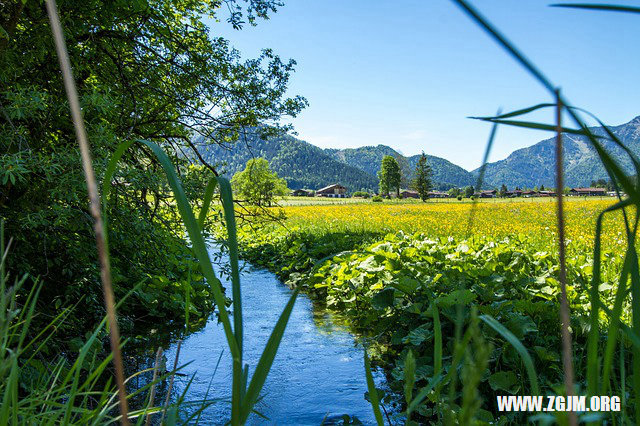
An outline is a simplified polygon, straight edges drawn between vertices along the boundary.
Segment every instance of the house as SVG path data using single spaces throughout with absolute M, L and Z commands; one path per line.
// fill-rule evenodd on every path
M 341 185 L 337 184 L 333 184 L 328 186 L 327 186 L 317 190 L 316 192 L 316 196 L 321 197 L 342 198 L 346 198 L 347 188 Z
M 555 197 L 556 195 L 557 194 L 553 191 L 538 191 L 538 196 L 543 197 Z
M 447 192 L 435 191 L 431 191 L 428 193 L 428 197 L 431 198 L 449 198 L 449 194 Z
M 402 198 L 413 198 L 417 199 L 421 197 L 420 196 L 418 192 L 413 190 L 404 190 L 400 192 L 401 199 Z
M 474 196 L 478 198 L 493 198 L 496 196 L 497 192 L 496 190 L 485 190 L 483 191 L 482 191 L 474 193 Z
M 527 198 L 534 197 L 538 196 L 538 193 L 536 191 L 530 190 L 526 190 L 528 191 L 522 191 L 522 196 Z
M 297 196 L 308 197 L 312 196 L 312 191 L 303 189 L 298 189 L 291 191 L 290 195 L 291 194 L 293 196 Z
M 575 196 L 607 196 L 607 192 L 605 188 L 594 188 L 590 187 L 588 188 L 571 188 L 568 193 L 568 195 Z
M 506 197 L 511 198 L 521 197 L 523 195 L 523 191 L 522 191 L 518 189 L 511 191 L 507 191 L 505 194 Z

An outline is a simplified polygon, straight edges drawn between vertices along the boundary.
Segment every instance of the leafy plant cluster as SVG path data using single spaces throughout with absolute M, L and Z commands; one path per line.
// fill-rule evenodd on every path
M 554 393 L 554 387 L 562 382 L 559 333 L 557 261 L 549 252 L 533 252 L 525 237 L 495 241 L 479 238 L 462 241 L 447 239 L 431 240 L 421 235 L 406 235 L 399 233 L 351 252 L 338 255 L 315 270 L 305 284 L 310 292 L 349 318 L 356 329 L 373 337 L 375 358 L 390 369 L 391 385 L 399 393 L 403 392 L 406 359 L 410 350 L 415 358 L 414 395 L 426 386 L 441 367 L 443 375 L 449 374 L 447 362 L 443 367 L 442 360 L 449 360 L 454 356 L 457 314 L 458 307 L 463 308 L 463 329 L 472 324 L 472 311 L 492 317 L 509 330 L 531 353 L 543 393 Z M 521 358 L 514 347 L 487 325 L 478 328 L 479 336 L 491 345 L 482 373 L 475 384 L 480 403 L 474 416 L 483 421 L 492 422 L 497 420 L 496 395 L 513 394 L 532 394 L 526 370 Z M 576 359 L 583 360 L 589 307 L 587 290 L 590 279 L 590 259 L 583 256 L 572 258 L 568 266 L 574 337 L 576 341 Z M 449 402 L 451 395 L 434 393 L 415 413 L 430 421 L 442 420 L 446 410 L 459 410 L 460 401 L 467 390 L 462 386 Z M 603 281 L 602 300 L 609 306 L 614 305 L 611 282 Z M 621 267 L 620 257 L 608 255 L 613 264 L 609 265 L 608 278 L 614 280 Z M 468 374 L 461 363 L 458 373 L 464 384 Z M 449 386 L 447 380 L 440 382 L 439 387 Z M 507 420 L 514 421 L 517 417 L 507 416 Z

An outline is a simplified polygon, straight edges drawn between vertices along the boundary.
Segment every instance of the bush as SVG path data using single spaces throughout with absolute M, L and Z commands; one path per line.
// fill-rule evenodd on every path
M 382 197 L 378 196 L 374 196 L 373 198 L 372 196 L 372 202 L 381 202 L 383 201 Z
M 460 195 L 456 198 L 460 201 L 462 201 L 462 198 L 464 198 Z
M 364 198 L 366 198 L 365 199 L 370 197 L 370 195 L 368 192 L 364 191 L 357 191 L 352 194 L 353 197 Z

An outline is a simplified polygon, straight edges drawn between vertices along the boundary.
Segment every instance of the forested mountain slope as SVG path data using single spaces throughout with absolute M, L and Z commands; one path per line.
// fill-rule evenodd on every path
M 555 182 L 554 174 L 555 156 L 555 137 L 542 141 L 532 146 L 514 151 L 506 159 L 488 164 L 485 173 L 485 181 L 487 185 L 497 187 L 505 183 L 509 188 L 517 186 L 526 187 L 532 187 L 536 185 L 554 186 Z M 588 186 L 592 180 L 609 179 L 594 149 L 585 136 L 572 135 L 564 134 L 564 155 L 565 181 L 567 186 Z M 637 155 L 640 155 L 640 115 L 626 124 L 611 127 L 612 131 Z M 603 141 L 605 148 L 619 161 L 623 164 L 626 172 L 633 173 L 631 162 L 621 149 L 609 141 Z M 605 135 L 604 130 L 598 126 L 591 130 L 598 135 Z M 477 174 L 479 169 L 472 173 Z
M 334 159 L 327 155 L 322 149 L 288 135 L 277 136 L 264 140 L 252 133 L 244 140 L 239 141 L 230 147 L 222 147 L 218 145 L 207 145 L 199 144 L 199 150 L 208 162 L 218 165 L 221 172 L 230 176 L 243 169 L 250 158 L 261 157 L 268 160 L 272 169 L 280 176 L 287 180 L 289 188 L 294 189 L 304 188 L 317 189 L 335 183 L 339 183 L 347 187 L 350 192 L 361 190 L 373 191 L 378 187 L 377 177 L 355 167 L 350 166 Z

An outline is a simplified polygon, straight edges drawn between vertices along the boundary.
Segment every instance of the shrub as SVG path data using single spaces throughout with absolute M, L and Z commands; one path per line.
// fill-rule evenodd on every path
M 378 196 L 374 196 L 373 198 L 372 196 L 372 202 L 381 202 L 383 201 L 382 197 Z
M 368 192 L 364 191 L 357 191 L 352 194 L 353 197 L 365 198 L 365 199 L 370 197 L 370 195 Z
M 462 201 L 462 198 L 464 198 L 460 195 L 456 198 L 460 201 Z

